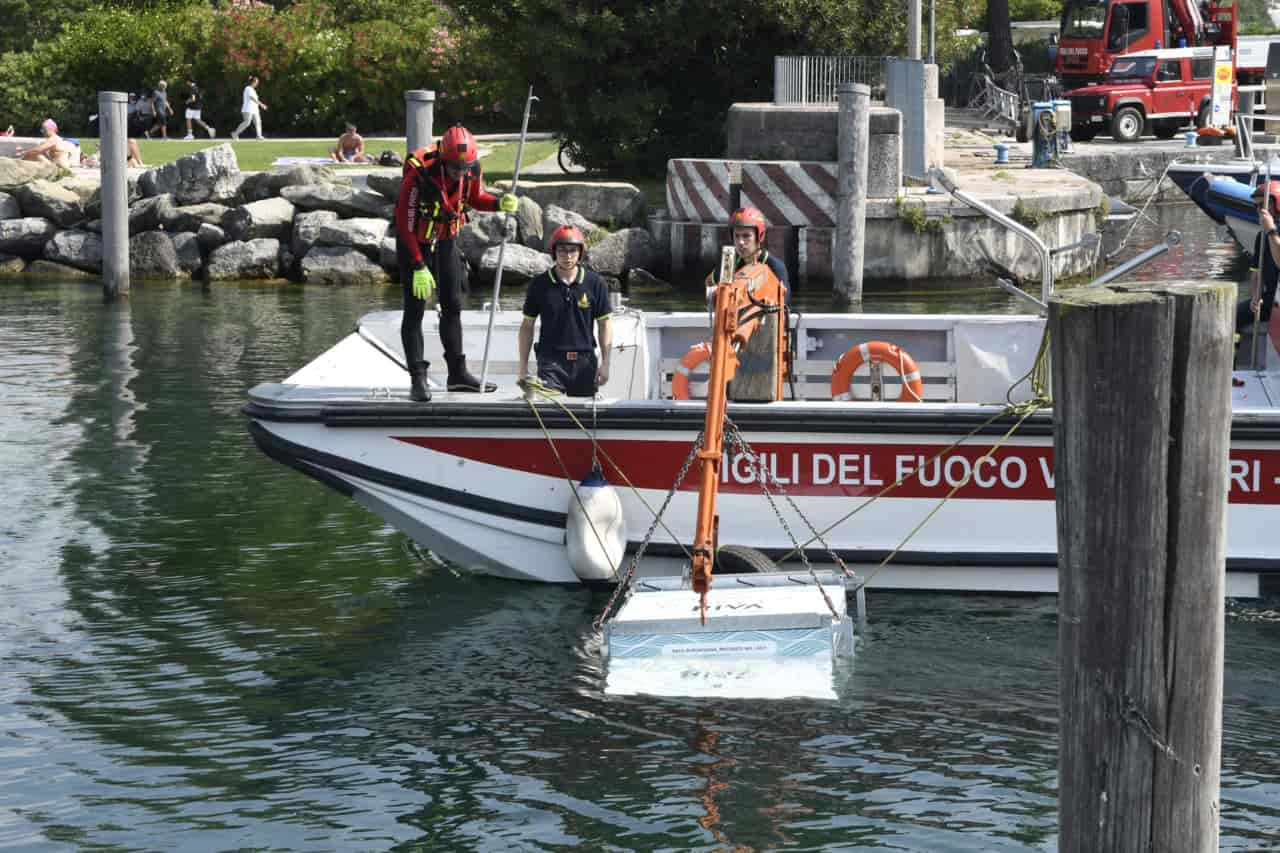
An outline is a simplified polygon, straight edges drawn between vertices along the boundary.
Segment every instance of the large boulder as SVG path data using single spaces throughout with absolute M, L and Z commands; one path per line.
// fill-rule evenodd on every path
M 386 169 L 376 172 L 370 172 L 366 177 L 366 185 L 371 190 L 394 202 L 398 200 L 402 179 L 402 171 L 398 169 Z
M 598 242 L 608 235 L 608 231 L 602 228 L 578 213 L 555 205 L 548 205 L 542 209 L 543 219 L 543 236 L 544 242 L 549 240 L 556 230 L 563 226 L 573 226 L 579 228 L 583 233 L 589 246 Z M 543 250 L 549 248 L 544 245 L 539 248 Z
M 315 245 L 301 261 L 301 272 L 303 280 L 308 283 L 336 285 L 365 284 L 381 284 L 389 281 L 390 277 L 380 264 L 374 262 L 362 252 L 350 247 Z
M 248 241 L 234 241 L 226 244 L 211 252 L 206 267 L 206 276 L 211 281 L 261 279 L 275 278 L 279 276 L 280 253 L 280 241 L 272 238 L 258 238 Z
M 44 259 L 72 266 L 87 271 L 100 273 L 102 269 L 103 255 L 103 245 L 101 235 L 83 230 L 70 230 L 57 232 L 44 246 Z
M 673 286 L 668 282 L 656 276 L 644 269 L 633 267 L 626 274 L 625 279 L 626 291 L 633 296 L 640 293 L 661 293 L 668 296 Z
M 292 254 L 298 258 L 304 258 L 316 242 L 320 229 L 324 226 L 338 221 L 339 217 L 337 213 L 327 210 L 318 210 L 296 214 L 293 223 L 291 246 Z
M 249 175 L 244 178 L 240 188 L 240 198 L 245 204 L 278 196 L 283 187 L 335 182 L 334 170 L 330 166 L 307 164 L 295 164 Z
M 76 194 L 82 205 L 87 207 L 93 199 L 99 196 L 101 180 L 99 172 L 77 172 L 57 182 L 59 186 Z
M 85 178 L 81 183 L 75 180 L 80 176 L 75 176 L 62 182 L 70 184 L 69 188 L 79 195 L 83 195 L 83 190 L 89 186 L 95 187 L 87 200 L 84 201 L 85 215 L 89 218 L 101 218 L 101 193 L 100 182 L 96 183 L 92 178 Z M 143 197 L 139 188 L 139 175 L 129 175 L 127 179 L 126 196 L 126 204 L 131 206 Z
M 141 233 L 129 238 L 129 267 L 131 277 L 142 279 L 164 279 L 168 280 L 184 277 L 185 273 L 180 266 L 174 245 L 168 234 L 162 231 L 155 230 Z
M 48 278 L 55 278 L 60 280 L 75 279 L 87 279 L 96 278 L 98 274 L 93 271 L 88 271 L 65 264 L 42 259 L 37 259 L 28 264 L 22 273 L 26 276 Z
M 52 180 L 56 178 L 59 173 L 58 168 L 48 161 L 32 162 L 6 157 L 0 157 L 0 191 L 10 192 L 20 186 L 39 179 Z
M 295 208 L 290 202 L 282 198 L 269 198 L 252 202 L 230 209 L 221 220 L 223 229 L 230 240 L 240 241 L 263 237 L 282 239 L 290 236 L 292 230 Z
M 625 227 L 644 224 L 647 208 L 646 200 L 643 193 L 635 186 L 627 183 L 589 183 L 566 181 L 562 182 L 541 182 L 522 185 L 519 190 L 520 194 L 526 195 L 545 208 L 552 205 L 575 211 L 595 222 L 604 223 L 613 228 Z
M 399 271 L 399 261 L 396 248 L 397 242 L 395 237 L 389 237 L 384 239 L 380 245 L 379 260 L 380 264 L 392 274 L 393 278 L 398 279 Z
M 551 256 L 518 244 L 510 244 L 506 246 L 503 258 L 503 285 L 525 282 L 554 265 Z M 484 281 L 491 282 L 497 271 L 499 247 L 494 246 L 484 252 L 478 263 L 480 278 Z
M 469 262 L 476 263 L 489 248 L 499 245 L 505 236 L 508 242 L 515 243 L 517 236 L 517 224 L 514 218 L 508 216 L 504 213 L 472 212 L 469 216 L 469 221 L 460 231 L 457 238 L 458 249 Z
M 21 208 L 16 197 L 8 193 L 0 193 L 0 220 L 13 219 L 21 218 L 22 214 Z
M 202 223 L 195 233 L 200 248 L 207 253 L 228 242 L 225 232 L 220 226 L 207 223 Z
M 28 217 L 0 221 L 0 253 L 31 259 L 39 258 L 47 242 L 57 233 L 58 229 L 54 223 L 46 219 L 38 217 Z
M 532 199 L 522 195 L 519 199 L 519 205 L 516 216 L 519 239 L 522 244 L 540 251 L 545 250 L 544 237 L 543 212 L 541 206 Z
M 174 218 L 176 207 L 173 202 L 173 196 L 167 194 L 139 200 L 129 207 L 129 231 L 131 235 L 158 229 L 164 221 Z
M 80 196 L 58 183 L 41 179 L 20 186 L 15 191 L 25 216 L 48 218 L 63 227 L 68 227 L 84 219 L 84 207 Z
M 0 254 L 0 275 L 12 275 L 20 273 L 24 270 L 26 263 L 23 259 L 15 256 Z
M 645 228 L 628 228 L 609 235 L 589 248 L 589 258 L 591 267 L 602 274 L 620 277 L 633 268 L 645 268 L 651 266 L 656 258 L 656 246 L 653 239 Z
M 193 275 L 198 272 L 203 265 L 203 255 L 198 235 L 187 232 L 179 232 L 168 235 L 172 242 L 179 268 L 188 275 Z
M 221 144 L 180 158 L 163 166 L 146 171 L 140 176 L 139 185 L 142 195 L 148 197 L 172 193 L 178 205 L 188 205 L 211 201 L 221 203 L 236 198 L 242 178 L 234 152 L 230 144 Z
M 385 219 L 366 217 L 346 219 L 320 225 L 314 244 L 321 246 L 351 247 L 361 251 L 372 259 L 378 259 L 382 242 L 392 231 L 392 227 Z
M 390 221 L 394 215 L 394 204 L 378 193 L 368 190 L 355 190 L 351 186 L 332 183 L 285 187 L 280 192 L 280 196 L 296 206 L 301 211 L 329 210 L 337 213 L 342 217 L 376 216 Z
M 224 219 L 230 208 L 220 204 L 210 202 L 198 204 L 166 208 L 162 206 L 159 210 L 160 223 L 167 231 L 182 231 L 197 232 L 202 224 L 222 225 Z

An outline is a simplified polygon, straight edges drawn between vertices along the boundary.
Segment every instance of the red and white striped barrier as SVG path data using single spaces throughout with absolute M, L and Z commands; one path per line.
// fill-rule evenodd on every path
M 745 162 L 741 164 L 741 205 L 759 208 L 770 226 L 801 226 L 834 227 L 836 218 L 837 177 L 835 163 L 789 161 L 785 162 Z
M 731 193 L 732 169 L 737 164 L 724 160 L 690 159 L 673 159 L 668 161 L 666 188 L 667 208 L 674 220 L 687 222 L 710 223 L 726 223 L 733 209 Z

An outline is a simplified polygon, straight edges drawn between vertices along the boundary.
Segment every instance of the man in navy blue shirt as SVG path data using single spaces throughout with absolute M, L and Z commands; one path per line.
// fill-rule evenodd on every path
M 546 385 L 570 396 L 592 396 L 608 380 L 611 339 L 609 291 L 600 276 L 581 265 L 585 251 L 585 237 L 577 227 L 563 226 L 553 233 L 549 246 L 554 262 L 554 267 L 530 280 L 523 309 L 524 316 L 519 333 L 519 375 L 522 380 L 529 375 L 529 356 L 533 341 L 535 321 L 541 322 L 536 358 L 538 378 Z M 601 355 L 598 362 L 594 351 L 598 341 Z

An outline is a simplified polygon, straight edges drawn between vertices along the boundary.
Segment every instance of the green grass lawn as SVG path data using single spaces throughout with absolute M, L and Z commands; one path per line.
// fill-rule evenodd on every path
M 221 136 L 216 139 L 199 139 L 187 141 L 172 137 L 168 140 L 137 139 L 143 160 L 149 166 L 162 165 L 194 152 L 220 144 L 231 144 L 243 172 L 269 170 L 277 157 L 324 157 L 337 140 L 265 141 L 248 140 L 236 141 Z M 632 183 L 643 191 L 651 209 L 665 207 L 665 176 L 608 175 L 590 173 L 573 175 L 571 179 L 594 182 L 617 181 Z M 518 142 L 481 143 L 491 151 L 483 159 L 485 178 L 489 181 L 509 180 L 512 176 Z M 527 142 L 523 154 L 522 169 L 557 154 L 559 144 L 553 140 Z M 383 150 L 404 151 L 404 138 L 366 138 L 366 150 L 375 157 Z M 522 172 L 522 182 L 533 181 L 565 180 L 569 177 L 561 174 L 527 175 Z M 80 138 L 84 154 L 96 153 L 99 140 L 92 138 Z M 334 164 L 339 171 L 351 167 Z

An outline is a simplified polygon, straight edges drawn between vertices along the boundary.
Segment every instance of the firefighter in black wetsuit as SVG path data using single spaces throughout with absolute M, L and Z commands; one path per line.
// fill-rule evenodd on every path
M 1245 333 L 1251 333 L 1256 317 L 1264 329 L 1269 322 L 1276 297 L 1277 285 L 1280 280 L 1280 231 L 1276 228 L 1275 214 L 1280 205 L 1280 179 L 1269 183 L 1259 183 L 1251 197 L 1258 208 L 1259 234 L 1253 250 L 1253 264 L 1251 268 L 1249 298 L 1238 303 L 1236 319 L 1236 331 L 1239 342 Z M 1264 195 L 1270 196 L 1264 202 Z
M 747 264 L 758 262 L 766 264 L 784 287 L 784 297 L 789 299 L 790 289 L 787 271 L 784 262 L 776 256 L 769 253 L 763 246 L 767 227 L 764 215 L 755 207 L 745 207 L 734 211 L 729 221 L 730 235 L 735 247 L 735 272 Z M 707 275 L 705 283 L 709 295 L 718 283 L 716 279 L 719 272 L 718 268 Z
M 404 306 L 401 334 L 411 381 L 410 398 L 415 401 L 430 400 L 421 324 L 427 301 L 437 292 L 441 309 L 439 331 L 448 371 L 447 390 L 480 392 L 480 381 L 467 370 L 462 345 L 461 319 L 462 273 L 455 239 L 467 220 L 467 210 L 516 212 L 518 202 L 510 192 L 500 198 L 484 191 L 475 137 L 460 125 L 448 128 L 435 148 L 422 148 L 407 156 L 395 216 L 397 251 Z M 485 391 L 496 390 L 491 382 Z

